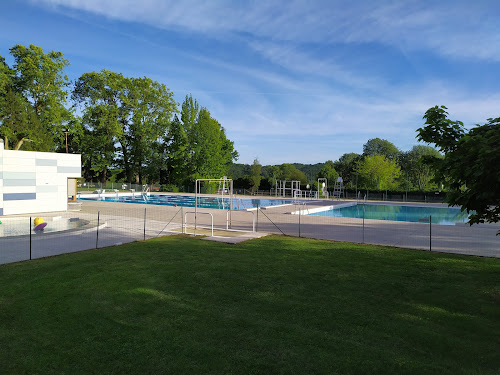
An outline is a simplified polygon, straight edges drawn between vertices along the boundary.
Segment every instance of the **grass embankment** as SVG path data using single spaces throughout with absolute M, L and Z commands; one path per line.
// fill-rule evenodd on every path
M 293 238 L 270 237 L 235 245 L 229 245 L 180 237 L 167 237 L 144 242 L 22 263 L 0 266 L 0 373 L 143 374 L 180 373 L 249 374 L 267 373 L 340 374 L 497 374 L 500 367 L 500 260 Z

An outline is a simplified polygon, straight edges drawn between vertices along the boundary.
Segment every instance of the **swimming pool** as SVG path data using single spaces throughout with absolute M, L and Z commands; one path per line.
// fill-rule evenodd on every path
M 81 200 L 94 200 L 112 202 L 147 204 L 173 206 L 195 207 L 195 196 L 158 194 L 153 194 L 145 197 L 141 194 L 137 194 L 133 196 L 128 196 L 112 195 L 108 196 L 102 195 L 96 198 L 90 197 L 82 197 Z M 261 199 L 239 198 L 233 198 L 233 210 L 242 210 L 259 207 L 274 206 L 288 204 L 292 204 L 293 200 L 273 199 Z M 198 196 L 197 206 L 201 208 L 226 209 L 230 209 L 230 198 Z
M 393 205 L 371 204 L 356 204 L 348 207 L 335 208 L 325 211 L 308 214 L 314 216 L 342 217 L 351 218 L 361 218 L 379 220 L 385 220 L 411 222 L 428 222 L 429 218 L 432 217 L 432 223 L 443 225 L 454 225 L 457 223 L 463 223 L 468 221 L 468 213 L 462 212 L 459 208 L 449 207 L 427 207 L 415 206 Z

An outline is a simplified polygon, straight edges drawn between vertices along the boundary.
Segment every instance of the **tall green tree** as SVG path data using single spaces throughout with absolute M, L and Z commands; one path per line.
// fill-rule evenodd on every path
M 435 189 L 439 186 L 433 181 L 434 176 L 434 172 L 431 166 L 425 163 L 424 162 L 424 158 L 429 157 L 442 158 L 443 156 L 433 147 L 421 145 L 415 145 L 410 151 L 402 153 L 400 156 L 400 161 L 403 177 L 408 179 L 409 189 L 426 190 Z
M 264 166 L 262 169 L 264 177 L 265 178 L 267 179 L 268 185 L 273 188 L 276 184 L 276 180 L 277 180 L 281 179 L 280 174 L 281 174 L 279 165 L 270 165 L 268 166 Z
M 327 160 L 317 175 L 317 178 L 326 178 L 328 182 L 332 187 L 333 185 L 339 176 L 339 175 L 335 169 L 335 166 L 332 160 Z
M 2 99 L 2 105 L 0 105 L 0 135 L 3 139 L 5 149 L 10 149 L 19 150 L 23 145 L 23 149 L 28 150 L 49 151 L 45 148 L 50 142 L 48 134 L 41 125 L 37 116 L 29 102 L 20 94 L 9 88 Z
M 367 141 L 363 147 L 363 156 L 368 156 L 381 155 L 385 156 L 388 160 L 396 160 L 400 152 L 398 148 L 394 144 L 387 140 L 379 138 L 374 138 Z
M 197 178 L 220 178 L 228 173 L 229 167 L 238 156 L 237 152 L 234 148 L 234 143 L 227 138 L 225 130 L 217 120 L 212 117 L 208 109 L 200 106 L 192 96 L 188 94 L 182 104 L 180 113 L 181 119 L 175 118 L 166 137 L 166 151 L 168 158 L 169 181 L 175 184 L 192 184 Z
M 173 114 L 177 109 L 172 93 L 165 85 L 152 80 L 146 77 L 140 78 L 128 78 L 120 74 L 104 70 L 100 72 L 84 73 L 76 83 L 73 98 L 76 102 L 84 106 L 82 121 L 88 131 L 83 133 L 96 138 L 94 143 L 86 142 L 90 147 L 94 146 L 95 150 L 88 150 L 92 156 L 92 168 L 101 175 L 103 179 L 107 177 L 107 171 L 109 167 L 115 165 L 123 168 L 128 182 L 133 182 L 142 184 L 145 177 L 152 181 L 159 181 L 163 161 L 164 147 L 163 143 Z
M 106 70 L 99 72 L 85 73 L 76 81 L 72 96 L 76 104 L 82 106 L 82 125 L 85 130 L 81 132 L 82 140 L 83 163 L 88 175 L 90 170 L 100 177 L 101 181 L 105 182 L 108 176 L 109 168 L 115 165 L 117 157 L 117 145 L 121 146 L 120 151 L 121 160 L 126 170 L 127 180 L 132 183 L 132 165 L 131 156 L 126 146 L 126 135 L 124 129 L 127 125 L 129 120 L 129 114 L 124 102 L 127 86 L 127 80 L 123 75 Z
M 278 179 L 280 180 L 295 181 L 299 181 L 304 184 L 308 183 L 307 182 L 307 178 L 304 172 L 301 171 L 293 165 L 288 163 L 284 163 L 279 166 L 279 172 Z
M 355 170 L 358 162 L 362 159 L 362 156 L 356 153 L 345 153 L 333 164 L 336 170 L 343 179 L 344 186 L 348 186 L 353 187 L 356 185 L 356 174 Z
M 64 137 L 63 129 L 72 118 L 72 114 L 66 107 L 66 100 L 69 81 L 63 71 L 69 64 L 61 52 L 52 51 L 45 53 L 42 48 L 34 45 L 27 47 L 20 45 L 16 45 L 9 50 L 15 61 L 13 69 L 15 73 L 13 79 L 15 89 L 30 102 L 39 121 L 48 134 L 52 135 L 52 143 L 43 147 L 55 150 L 57 143 L 61 144 Z
M 235 149 L 233 142 L 227 139 L 224 128 L 219 124 L 217 120 L 211 117 L 210 113 L 206 108 L 202 107 L 199 113 L 198 118 L 190 132 L 191 148 L 193 150 L 192 161 L 192 179 L 207 178 L 220 178 L 226 175 L 230 164 L 239 156 Z
M 164 147 L 164 154 L 166 157 L 166 163 L 163 177 L 161 182 L 174 184 L 179 186 L 186 184 L 189 178 L 189 162 L 188 158 L 190 155 L 188 137 L 183 124 L 179 119 L 178 116 L 174 116 L 174 118 L 170 125 L 169 130 L 165 138 Z
M 128 111 L 126 118 L 122 118 L 122 136 L 120 140 L 122 150 L 126 149 L 129 156 L 128 162 L 132 164 L 132 172 L 135 177 L 135 182 L 141 184 L 146 170 L 151 178 L 149 179 L 158 181 L 162 162 L 162 144 L 168 129 L 173 113 L 177 111 L 176 104 L 173 98 L 173 94 L 165 85 L 145 77 L 143 78 L 132 78 L 125 80 L 126 90 L 124 94 L 124 109 Z
M 183 131 L 187 137 L 178 138 L 180 142 L 187 142 L 185 143 L 180 143 L 178 147 L 185 149 L 184 159 L 185 177 L 182 182 L 185 184 L 193 182 L 193 176 L 197 167 L 196 164 L 198 159 L 196 157 L 197 152 L 196 143 L 197 129 L 195 126 L 199 120 L 200 106 L 196 99 L 193 98 L 192 95 L 187 95 L 181 106 L 181 118 Z
M 486 124 L 477 126 L 468 131 L 464 127 L 462 122 L 449 120 L 446 106 L 435 106 L 426 111 L 424 116 L 425 126 L 417 130 L 419 140 L 436 145 L 443 154 L 445 158 L 429 157 L 425 160 L 436 172 L 435 180 L 444 182 L 447 189 L 447 203 L 460 206 L 470 214 L 468 223 L 473 224 L 488 222 L 493 223 L 500 221 L 500 117 L 488 119 Z
M 12 79 L 14 74 L 13 70 L 9 68 L 5 61 L 5 58 L 0 55 L 0 102 L 5 95 L 6 95 L 8 88 L 12 86 Z M 1 101 L 0 104 L 1 106 Z
M 400 168 L 396 162 L 388 159 L 382 155 L 374 155 L 372 156 L 368 156 L 359 161 L 357 165 L 356 171 L 359 175 L 359 185 L 367 189 L 380 190 L 393 189 L 397 187 L 397 180 L 400 175 Z
M 229 167 L 228 176 L 229 177 L 233 179 L 236 179 L 244 177 L 246 175 L 250 175 L 250 173 L 251 165 L 238 163 L 234 163 Z
M 252 192 L 255 192 L 259 188 L 261 181 L 262 177 L 261 172 L 262 174 L 262 166 L 259 162 L 257 158 L 253 160 L 253 162 L 250 173 L 251 188 Z

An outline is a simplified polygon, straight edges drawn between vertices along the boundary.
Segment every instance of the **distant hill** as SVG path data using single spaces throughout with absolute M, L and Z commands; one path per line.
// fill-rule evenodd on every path
M 233 163 L 229 168 L 228 174 L 228 178 L 232 178 L 234 180 L 250 174 L 251 166 L 248 164 Z
M 296 163 L 292 163 L 293 166 L 303 172 L 309 180 L 314 181 L 318 172 L 320 171 L 324 164 L 325 163 L 308 164 Z M 228 177 L 233 179 L 237 179 L 250 174 L 251 166 L 252 165 L 246 164 L 235 163 L 229 167 Z M 266 176 L 269 165 L 267 165 L 262 167 L 262 175 Z
M 291 164 L 303 172 L 309 180 L 315 180 L 317 174 L 321 169 L 324 165 L 324 163 L 308 164 L 296 163 Z

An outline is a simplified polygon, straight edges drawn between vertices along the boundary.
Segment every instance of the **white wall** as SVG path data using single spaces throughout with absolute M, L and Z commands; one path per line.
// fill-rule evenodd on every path
M 0 215 L 63 211 L 67 210 L 68 195 L 67 190 L 67 178 L 74 178 L 81 177 L 81 155 L 43 152 L 5 150 L 2 139 L 0 142 Z

